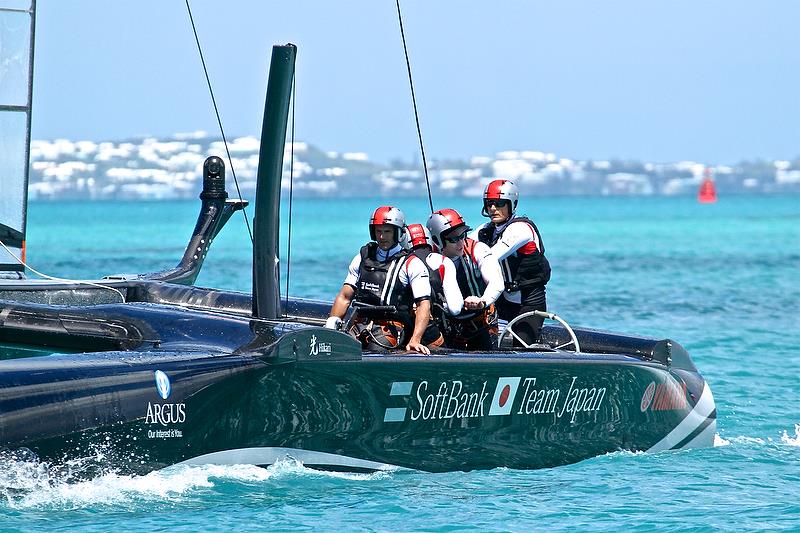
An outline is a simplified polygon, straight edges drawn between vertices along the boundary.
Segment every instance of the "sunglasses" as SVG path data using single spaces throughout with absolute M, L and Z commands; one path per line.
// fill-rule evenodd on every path
M 444 241 L 454 244 L 457 243 L 462 240 L 466 239 L 467 235 L 467 232 L 462 232 L 462 233 L 456 236 L 448 237 L 444 238 Z
M 489 199 L 484 201 L 484 206 L 487 208 L 492 207 L 501 208 L 509 204 L 509 200 L 499 199 Z

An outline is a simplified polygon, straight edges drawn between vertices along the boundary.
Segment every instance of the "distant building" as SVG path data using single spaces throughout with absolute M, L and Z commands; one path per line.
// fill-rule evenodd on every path
M 232 182 L 235 174 L 243 196 L 253 198 L 258 167 L 259 140 L 251 136 L 230 139 L 227 150 L 221 140 L 202 132 L 177 134 L 169 139 L 146 138 L 109 142 L 57 140 L 32 142 L 29 192 L 31 199 L 176 199 L 197 197 L 202 185 L 202 165 L 208 155 L 218 155 L 226 160 L 229 193 L 235 189 Z M 706 166 L 703 162 L 658 163 L 627 161 L 579 161 L 536 150 L 508 150 L 489 156 L 474 156 L 461 161 L 430 161 L 428 174 L 433 193 L 445 196 L 480 196 L 486 184 L 496 177 L 515 180 L 524 194 L 601 195 L 695 195 Z M 367 153 L 323 151 L 304 141 L 285 146 L 282 186 L 288 190 L 290 173 L 294 182 L 292 191 L 301 196 L 420 196 L 426 193 L 425 174 L 419 164 L 398 162 L 388 165 L 371 162 Z M 721 194 L 750 193 L 800 193 L 800 161 L 779 160 L 772 162 L 743 163 L 737 167 L 715 166 L 713 170 Z

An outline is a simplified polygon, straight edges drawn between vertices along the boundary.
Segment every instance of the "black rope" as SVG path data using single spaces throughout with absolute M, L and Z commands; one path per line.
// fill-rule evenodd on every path
M 205 62 L 196 28 L 189 3 L 189 0 L 185 0 L 201 61 L 212 101 L 221 134 L 224 144 L 239 200 L 243 201 L 242 196 L 236 175 L 225 134 L 208 73 Z M 252 245 L 254 240 L 249 221 L 243 206 L 242 211 Z
M 416 125 L 420 146 L 429 201 L 431 212 L 434 211 L 432 196 L 424 147 L 419 119 L 410 63 L 405 38 L 399 0 L 396 0 L 397 11 L 405 56 L 414 110 Z
M 289 293 L 289 288 L 291 248 L 292 222 L 293 194 L 293 151 L 295 139 L 295 110 L 296 88 L 296 76 L 293 72 L 292 99 L 292 119 L 291 136 L 290 159 L 290 172 L 289 195 L 288 233 L 287 240 L 287 264 L 286 287 L 286 300 L 285 307 L 288 307 Z

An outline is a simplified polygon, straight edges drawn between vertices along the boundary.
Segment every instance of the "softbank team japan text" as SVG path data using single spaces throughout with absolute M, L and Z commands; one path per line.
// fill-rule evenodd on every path
M 566 392 L 561 387 L 537 387 L 537 378 L 533 377 L 524 378 L 514 377 L 499 378 L 490 404 L 486 406 L 490 393 L 486 391 L 489 381 L 484 381 L 481 386 L 467 390 L 461 380 L 453 380 L 435 383 L 422 380 L 411 391 L 411 420 L 460 419 L 513 414 L 522 415 L 551 414 L 560 419 L 567 415 L 571 423 L 575 422 L 581 412 L 596 412 L 601 408 L 606 394 L 606 387 L 582 386 L 577 381 L 577 377 L 573 376 Z

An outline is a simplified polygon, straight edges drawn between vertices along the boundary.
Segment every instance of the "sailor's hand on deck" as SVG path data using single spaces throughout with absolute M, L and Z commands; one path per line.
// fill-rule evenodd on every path
M 328 329 L 337 330 L 341 330 L 342 323 L 343 323 L 342 319 L 336 316 L 330 316 L 326 321 L 324 327 Z
M 485 304 L 482 299 L 476 296 L 469 296 L 464 299 L 464 309 L 475 310 L 485 308 Z
M 406 349 L 409 351 L 415 351 L 421 353 L 425 355 L 430 355 L 430 351 L 428 347 L 423 344 L 416 342 L 412 341 L 407 344 Z

